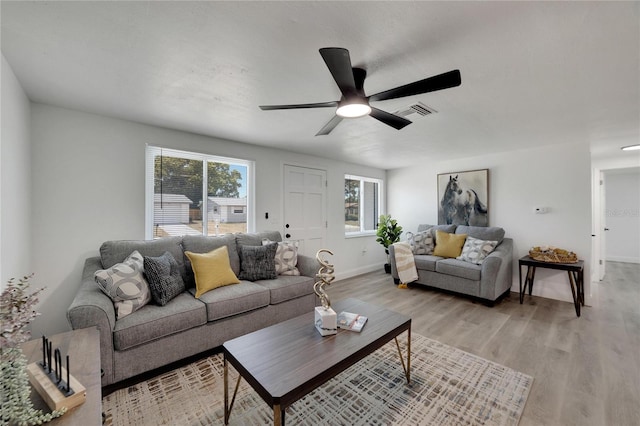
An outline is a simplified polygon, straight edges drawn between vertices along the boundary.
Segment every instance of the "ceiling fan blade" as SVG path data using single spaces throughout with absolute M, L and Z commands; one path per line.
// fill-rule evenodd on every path
M 343 48 L 321 48 L 319 51 L 341 92 L 345 98 L 350 97 L 357 93 L 352 67 L 348 50 Z
M 372 106 L 370 116 L 382 122 L 383 123 L 395 128 L 395 129 L 399 130 L 412 123 L 411 121 L 404 118 L 373 107 Z
M 327 135 L 341 122 L 343 118 L 337 115 L 333 115 L 335 116 L 316 134 L 316 136 L 323 135 Z
M 461 85 L 461 76 L 459 70 L 454 70 L 401 86 L 369 96 L 369 101 L 380 101 L 398 98 L 420 94 L 455 87 Z
M 260 109 L 265 110 L 270 110 L 293 109 L 311 108 L 334 107 L 338 107 L 338 101 L 331 101 L 329 102 L 316 103 L 304 104 L 280 105 L 267 105 L 259 106 Z

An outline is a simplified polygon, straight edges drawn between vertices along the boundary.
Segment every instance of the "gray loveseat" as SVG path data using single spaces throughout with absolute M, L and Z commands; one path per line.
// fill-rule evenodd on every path
M 430 230 L 439 230 L 450 233 L 463 234 L 482 240 L 498 241 L 499 243 L 480 265 L 457 259 L 424 254 L 413 254 L 418 274 L 418 280 L 413 283 L 466 295 L 479 299 L 486 304 L 491 305 L 502 296 L 509 292 L 512 284 L 513 240 L 509 238 L 504 238 L 504 229 L 496 227 L 482 227 L 458 225 L 429 225 L 423 224 L 418 226 L 418 233 Z M 398 273 L 395 261 L 395 252 L 393 244 L 390 249 L 391 272 L 395 282 L 399 283 Z
M 207 253 L 226 244 L 231 268 L 237 276 L 240 270 L 240 245 L 262 246 L 263 237 L 272 241 L 281 241 L 280 232 L 264 232 L 252 234 L 230 234 L 214 237 L 197 236 L 169 237 L 151 241 L 109 241 L 102 244 L 99 257 L 88 258 L 85 262 L 81 285 L 67 312 L 68 319 L 73 329 L 96 326 L 100 333 L 101 368 L 104 372 L 101 385 L 106 386 L 219 346 L 228 340 L 287 319 L 312 311 L 317 304 L 313 286 L 320 265 L 315 259 L 299 255 L 297 260 L 298 276 L 279 275 L 274 279 L 251 282 L 242 280 L 239 284 L 223 286 L 195 298 L 195 284 L 190 262 L 184 251 Z M 135 249 L 143 256 L 160 256 L 168 251 L 175 259 L 187 289 L 164 306 L 150 303 L 117 321 L 113 301 L 102 292 L 94 280 L 94 273 L 100 269 L 106 269 L 125 260 Z

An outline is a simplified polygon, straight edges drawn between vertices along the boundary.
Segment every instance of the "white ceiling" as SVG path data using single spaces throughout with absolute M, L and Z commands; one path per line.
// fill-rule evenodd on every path
M 2 51 L 31 100 L 165 127 L 389 169 L 432 160 L 452 159 L 538 146 L 577 142 L 589 144 L 594 157 L 624 156 L 619 147 L 640 141 L 640 2 L 100 2 L 1 2 Z M 322 47 L 344 47 L 350 50 L 353 65 L 368 69 L 365 92 L 371 94 L 454 69 L 462 71 L 461 87 L 375 104 L 390 113 L 419 101 L 439 111 L 398 131 L 368 117 L 343 121 L 329 136 L 313 136 L 334 115 L 331 108 L 261 112 L 257 105 L 336 101 L 341 95 L 317 50 Z

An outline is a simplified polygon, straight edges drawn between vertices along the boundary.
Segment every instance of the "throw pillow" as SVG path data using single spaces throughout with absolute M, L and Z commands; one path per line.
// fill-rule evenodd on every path
M 143 257 L 138 251 L 134 251 L 122 263 L 118 263 L 105 270 L 99 270 L 95 272 L 94 279 L 99 287 L 114 303 L 114 307 L 116 311 L 116 319 L 120 319 L 132 313 L 148 303 L 151 299 L 151 295 L 147 281 L 143 278 Z
M 205 293 L 216 288 L 227 285 L 236 284 L 240 282 L 231 268 L 227 246 L 225 245 L 206 253 L 196 253 L 185 250 L 185 255 L 189 258 L 195 278 L 196 290 L 195 298 L 198 298 Z
M 288 275 L 297 276 L 301 274 L 297 268 L 297 256 L 298 248 L 297 243 L 287 241 L 278 243 L 277 249 L 275 255 L 275 261 L 276 273 L 279 275 Z M 262 240 L 262 246 L 274 243 L 274 242 L 266 238 Z
M 144 268 L 149 284 L 153 300 L 162 307 L 185 290 L 185 285 L 179 270 L 179 266 L 171 253 L 165 252 L 162 256 L 156 257 L 144 257 Z
M 275 255 L 277 248 L 277 243 L 272 243 L 265 246 L 240 246 L 240 268 L 239 278 L 245 280 L 253 281 L 265 279 L 275 279 L 277 276 L 275 265 Z
M 487 256 L 489 254 L 494 250 L 498 243 L 498 241 L 486 241 L 468 236 L 464 244 L 461 254 L 457 259 L 480 265 Z
M 419 232 L 415 234 L 408 232 L 407 234 L 408 242 L 414 255 L 429 255 L 433 254 L 434 247 L 435 245 L 434 238 L 431 227 L 425 231 Z
M 460 255 L 467 236 L 466 234 L 450 234 L 436 229 L 436 243 L 433 254 L 437 256 L 448 258 L 456 258 Z

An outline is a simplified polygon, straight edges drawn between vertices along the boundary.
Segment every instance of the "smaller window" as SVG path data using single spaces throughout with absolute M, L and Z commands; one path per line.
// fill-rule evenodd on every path
M 370 234 L 375 233 L 377 227 L 377 223 L 381 209 L 381 194 L 383 180 L 350 175 L 345 175 L 345 235 Z

